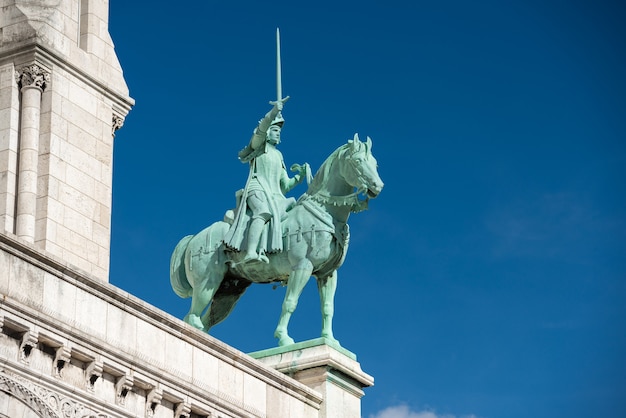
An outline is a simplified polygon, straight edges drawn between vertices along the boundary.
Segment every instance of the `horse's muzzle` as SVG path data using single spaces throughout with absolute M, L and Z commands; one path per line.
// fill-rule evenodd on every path
M 367 194 L 369 198 L 374 198 L 378 196 L 378 195 L 382 190 L 384 186 L 384 183 L 380 182 L 375 184 L 367 190 Z

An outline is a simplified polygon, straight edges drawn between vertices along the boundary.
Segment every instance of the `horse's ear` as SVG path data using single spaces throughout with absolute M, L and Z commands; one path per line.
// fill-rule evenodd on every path
M 353 138 L 354 139 L 348 142 L 351 144 L 351 148 L 352 152 L 358 152 L 358 151 L 360 147 L 361 141 L 359 140 L 358 133 L 355 133 Z
M 367 137 L 366 144 L 368 152 L 369 153 L 371 153 L 372 147 L 372 141 L 370 137 L 368 135 Z

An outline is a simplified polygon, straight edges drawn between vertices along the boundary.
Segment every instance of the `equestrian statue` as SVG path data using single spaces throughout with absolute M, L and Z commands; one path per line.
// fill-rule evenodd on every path
M 369 136 L 365 142 L 360 141 L 357 134 L 345 144 L 336 149 L 324 162 L 311 181 L 309 164 L 294 164 L 290 170 L 297 173 L 291 178 L 287 173 L 281 152 L 277 148 L 284 121 L 282 110 L 289 97 L 282 98 L 280 78 L 280 52 L 277 57 L 277 100 L 272 102 L 273 107 L 259 122 L 248 144 L 239 154 L 240 161 L 249 164 L 249 175 L 244 189 L 236 193 L 236 209 L 227 211 L 224 220 L 216 222 L 195 235 L 186 236 L 176 246 L 171 258 L 170 277 L 172 288 L 178 296 L 185 298 L 191 297 L 191 308 L 183 320 L 196 328 L 206 331 L 227 317 L 250 284 L 255 283 L 281 283 L 287 286 L 279 321 L 275 333 L 279 346 L 293 344 L 294 340 L 288 335 L 288 324 L 303 289 L 311 276 L 316 278 L 321 301 L 322 321 L 321 336 L 338 344 L 333 335 L 332 324 L 338 269 L 344 261 L 349 243 L 348 217 L 352 213 L 367 209 L 369 200 L 381 192 L 383 183 L 378 174 L 376 161 L 372 153 L 372 142 Z M 308 190 L 297 200 L 284 196 L 294 187 L 305 179 L 309 182 Z

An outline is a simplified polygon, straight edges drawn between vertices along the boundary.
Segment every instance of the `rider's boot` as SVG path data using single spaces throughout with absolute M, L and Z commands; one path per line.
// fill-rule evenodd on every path
M 259 256 L 256 252 L 265 223 L 265 219 L 259 217 L 253 218 L 248 228 L 248 232 L 247 249 L 246 254 L 242 262 L 247 262 L 253 260 L 259 260 Z

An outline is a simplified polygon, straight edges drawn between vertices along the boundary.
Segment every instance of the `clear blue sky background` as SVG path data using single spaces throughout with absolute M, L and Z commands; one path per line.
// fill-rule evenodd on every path
M 282 29 L 283 92 L 291 97 L 284 110 L 286 121 L 281 148 L 287 164 L 309 162 L 316 170 L 327 155 L 357 132 L 372 137 L 385 188 L 367 212 L 351 216 L 352 243 L 345 264 L 340 270 L 335 317 L 335 334 L 377 381 L 363 399 L 363 417 L 557 417 L 626 416 L 626 40 L 624 7 L 613 1 L 370 1 L 262 2 L 244 1 L 146 2 L 111 0 L 110 29 L 135 105 L 115 140 L 111 282 L 177 317 L 184 317 L 190 302 L 176 297 L 169 285 L 169 257 L 179 239 L 221 219 L 247 178 L 248 169 L 236 157 L 275 95 L 275 27 Z M 249 289 L 232 315 L 211 334 L 246 353 L 271 347 L 284 289 L 257 285 Z M 290 329 L 297 341 L 319 337 L 320 319 L 317 291 L 312 280 L 304 291 Z

